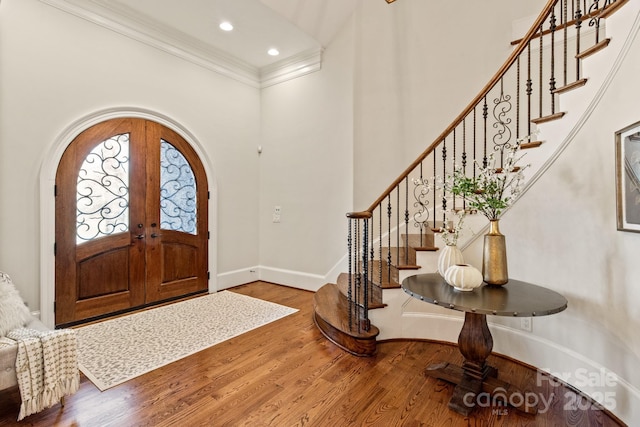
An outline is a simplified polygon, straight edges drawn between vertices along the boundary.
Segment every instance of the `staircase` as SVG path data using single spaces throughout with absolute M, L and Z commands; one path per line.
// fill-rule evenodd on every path
M 558 109 L 563 95 L 589 84 L 583 74 L 583 61 L 610 46 L 611 38 L 606 37 L 605 21 L 630 0 L 550 0 L 523 38 L 512 43 L 515 47 L 511 55 L 490 81 L 463 111 L 391 185 L 365 211 L 348 213 L 348 272 L 339 275 L 335 283 L 329 283 L 319 289 L 314 298 L 314 318 L 319 329 L 327 338 L 346 351 L 359 356 L 370 356 L 376 353 L 376 340 L 403 337 L 401 310 L 406 301 L 400 288 L 401 281 L 409 275 L 436 272 L 439 241 L 438 231 L 449 225 L 452 211 L 468 210 L 465 200 L 439 189 L 438 182 L 456 167 L 462 167 L 467 176 L 474 176 L 478 165 L 486 165 L 488 157 L 493 154 L 499 159 L 523 139 L 528 140 L 519 147 L 527 152 L 527 159 L 532 165 L 527 170 L 527 181 L 534 181 L 560 149 L 554 142 L 566 138 L 568 131 L 559 132 L 557 124 L 567 113 Z M 477 234 L 488 222 L 482 215 L 468 215 L 465 223 Z M 579 114 L 585 110 L 585 105 L 572 107 Z

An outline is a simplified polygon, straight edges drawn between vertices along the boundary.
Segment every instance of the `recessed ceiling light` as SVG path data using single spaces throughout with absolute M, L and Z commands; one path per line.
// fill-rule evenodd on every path
M 272 56 L 278 56 L 280 52 L 279 51 L 279 50 L 275 48 L 271 48 L 268 50 L 268 54 Z
M 233 26 L 230 22 L 226 21 L 220 23 L 219 28 L 223 30 L 224 31 L 232 31 L 234 27 Z

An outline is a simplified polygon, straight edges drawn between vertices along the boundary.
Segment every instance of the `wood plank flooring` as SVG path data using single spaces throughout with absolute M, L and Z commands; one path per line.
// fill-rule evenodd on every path
M 66 407 L 55 406 L 16 423 L 20 399 L 18 387 L 0 392 L 0 426 L 213 426 L 475 426 L 617 426 L 623 424 L 605 412 L 593 409 L 591 403 L 564 386 L 553 386 L 548 380 L 536 387 L 536 371 L 506 358 L 493 355 L 488 360 L 499 369 L 499 375 L 519 387 L 542 395 L 552 402 L 548 411 L 530 417 L 505 407 L 477 407 L 468 418 L 459 415 L 446 407 L 454 387 L 443 381 L 427 377 L 423 373 L 428 364 L 443 361 L 461 364 L 462 360 L 456 346 L 434 342 L 400 340 L 379 343 L 377 355 L 367 358 L 354 356 L 339 349 L 321 335 L 312 321 L 312 293 L 260 281 L 231 289 L 237 292 L 296 308 L 301 311 L 105 391 L 101 392 L 83 376 L 79 392 L 67 398 Z

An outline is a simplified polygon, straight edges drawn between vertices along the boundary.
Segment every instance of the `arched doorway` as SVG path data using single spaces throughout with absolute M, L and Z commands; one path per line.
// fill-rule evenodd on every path
M 208 290 L 208 184 L 202 163 L 193 148 L 178 133 L 159 123 L 141 118 L 124 117 L 110 119 L 96 124 L 78 134 L 62 154 L 56 173 L 55 222 L 55 325 L 65 325 L 100 316 Z

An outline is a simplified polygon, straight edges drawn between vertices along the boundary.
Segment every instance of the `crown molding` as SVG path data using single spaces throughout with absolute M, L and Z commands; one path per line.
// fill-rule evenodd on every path
M 174 29 L 143 17 L 131 9 L 101 0 L 40 0 L 41 2 L 137 41 L 232 79 L 256 88 L 262 88 L 293 79 L 320 69 L 321 49 L 314 52 L 304 52 L 260 69 Z
M 306 51 L 282 60 L 274 64 L 263 67 L 260 71 L 260 76 L 261 88 L 265 88 L 289 80 L 320 70 L 322 61 L 322 48 Z

